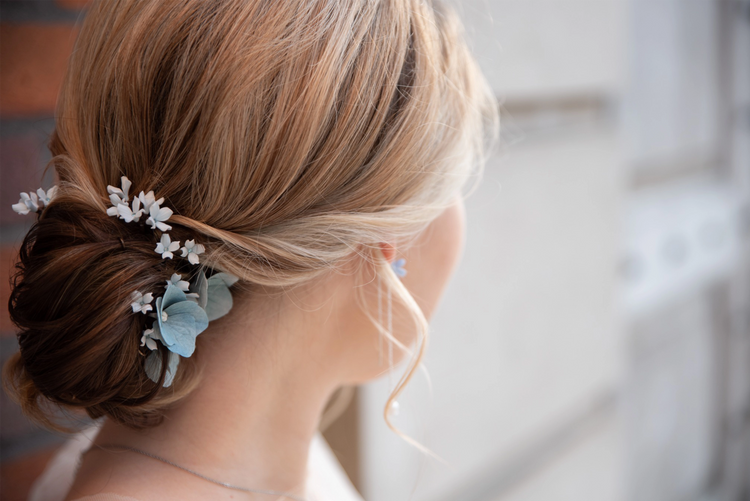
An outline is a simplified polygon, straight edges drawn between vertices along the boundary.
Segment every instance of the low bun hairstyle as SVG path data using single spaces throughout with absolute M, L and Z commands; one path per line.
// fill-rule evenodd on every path
M 159 421 L 160 413 L 156 410 L 175 398 L 175 392 L 158 392 L 160 386 L 148 379 L 143 368 L 146 351 L 139 345 L 144 322 L 141 315 L 134 315 L 130 305 L 130 293 L 134 290 L 160 290 L 172 272 L 182 272 L 173 261 L 164 260 L 154 250 L 156 244 L 154 232 L 147 227 L 123 223 L 76 197 L 77 190 L 68 190 L 58 195 L 26 235 L 21 247 L 10 302 L 11 319 L 21 330 L 18 339 L 21 352 L 10 360 L 5 369 L 5 381 L 14 383 L 14 393 L 26 413 L 49 427 L 58 428 L 48 415 L 46 401 L 70 407 L 84 408 L 93 419 L 106 415 L 135 427 L 143 427 Z M 177 375 L 182 379 L 190 379 L 196 365 L 187 360 Z M 165 370 L 167 366 L 167 350 L 159 343 Z
M 39 216 L 22 243 L 9 306 L 21 349 L 4 367 L 4 385 L 28 415 L 53 428 L 49 404 L 85 410 L 91 418 L 106 416 L 134 428 L 159 424 L 162 410 L 191 391 L 200 380 L 195 355 L 182 361 L 173 385 L 166 388 L 145 376 L 140 345 L 142 323 L 128 306 L 132 290 L 157 290 L 177 265 L 155 254 L 156 236 L 151 230 L 107 216 L 107 185 L 119 185 L 120 176 L 128 176 L 137 192 L 154 190 L 175 213 L 169 220 L 173 241 L 194 238 L 206 246 L 202 265 L 240 277 L 239 287 L 283 288 L 306 282 L 336 267 L 355 252 L 372 260 L 383 283 L 412 315 L 422 340 L 428 333 L 424 315 L 380 254 L 378 243 L 412 238 L 448 206 L 470 177 L 477 175 L 497 129 L 496 101 L 463 40 L 457 16 L 435 0 L 287 0 L 282 2 L 255 0 L 107 0 L 92 3 L 81 28 L 58 101 L 50 164 L 58 178 L 58 194 Z M 423 342 L 387 404 L 400 393 L 422 359 Z

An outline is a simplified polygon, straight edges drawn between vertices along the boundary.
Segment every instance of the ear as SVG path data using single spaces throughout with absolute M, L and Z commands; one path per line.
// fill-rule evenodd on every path
M 381 252 L 386 261 L 390 263 L 395 259 L 396 252 L 396 248 L 390 244 L 385 242 L 381 242 L 380 245 Z

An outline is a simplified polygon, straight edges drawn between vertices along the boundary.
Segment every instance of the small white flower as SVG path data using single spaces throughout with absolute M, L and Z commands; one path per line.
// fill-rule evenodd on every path
M 138 222 L 144 211 L 140 208 L 141 202 L 136 196 L 130 206 L 128 205 L 129 197 L 129 190 L 132 184 L 126 176 L 121 176 L 121 189 L 108 184 L 107 189 L 112 206 L 107 209 L 108 216 L 116 216 L 128 222 Z
M 133 312 L 140 312 L 145 314 L 153 309 L 152 305 L 150 304 L 153 300 L 153 294 L 151 293 L 142 294 L 140 291 L 134 291 L 131 295 L 131 305 Z
M 153 337 L 154 333 L 154 329 L 145 329 L 143 333 L 140 346 L 146 346 L 152 351 L 157 349 L 157 345 L 155 339 L 157 338 Z
M 164 221 L 168 220 L 174 212 L 170 208 L 160 208 L 160 201 L 155 201 L 150 206 L 148 210 L 150 217 L 145 221 L 153 229 L 157 228 L 164 232 L 172 229 L 172 227 L 164 223 Z M 163 198 L 159 200 L 163 200 Z
M 170 237 L 167 233 L 163 233 L 160 241 L 155 248 L 155 252 L 160 253 L 163 259 L 173 259 L 173 252 L 177 251 L 180 247 L 180 242 L 176 241 L 172 242 Z M 174 278 L 175 275 L 171 276 Z
M 26 215 L 29 213 L 29 209 L 23 201 L 24 200 L 19 200 L 19 202 L 15 204 L 12 205 L 12 209 L 17 213 L 21 215 Z
M 177 287 L 184 292 L 188 292 L 189 290 L 190 282 L 182 280 L 182 275 L 175 273 L 173 273 L 170 279 L 166 281 L 167 283 L 166 288 L 171 284 Z
M 205 252 L 205 247 L 201 244 L 196 244 L 194 240 L 186 240 L 185 245 L 181 249 L 182 252 L 181 257 L 187 257 L 190 263 L 195 265 L 199 263 L 199 259 L 198 255 Z
M 49 204 L 55 195 L 57 190 L 57 186 L 53 186 L 46 192 L 41 188 L 37 189 L 37 193 L 39 200 L 39 207 L 50 205 Z
M 161 205 L 164 201 L 163 197 L 157 200 L 156 201 L 153 189 L 146 194 L 142 190 L 138 196 L 143 206 L 145 212 L 149 212 L 151 207 L 155 203 Z
M 22 193 L 18 203 L 12 205 L 13 210 L 19 214 L 23 215 L 27 215 L 32 209 L 32 205 L 25 202 L 30 199 L 27 193 Z
M 129 190 L 132 184 L 132 182 L 125 176 L 121 176 L 121 189 L 110 185 L 107 186 L 107 190 L 110 195 L 110 200 L 115 207 L 119 203 L 124 203 L 126 204 L 129 200 Z
M 30 194 L 25 192 L 21 192 L 20 195 L 21 198 L 17 204 L 13 204 L 13 209 L 20 214 L 25 215 L 31 212 L 36 212 L 40 209 L 40 204 L 39 199 L 36 193 L 32 192 Z
M 197 302 L 200 295 L 194 292 L 189 292 L 190 288 L 190 284 L 188 281 L 182 280 L 182 275 L 175 273 L 173 273 L 170 279 L 166 281 L 165 289 L 170 285 L 174 285 L 184 292 L 187 298 L 192 301 Z
M 128 206 L 127 204 L 123 203 L 119 203 L 116 207 L 117 212 L 120 218 L 128 222 L 135 221 L 133 222 L 138 222 L 140 218 L 144 211 L 140 208 L 140 200 L 136 197 L 132 202 L 132 206 Z M 110 213 L 108 209 L 108 214 Z

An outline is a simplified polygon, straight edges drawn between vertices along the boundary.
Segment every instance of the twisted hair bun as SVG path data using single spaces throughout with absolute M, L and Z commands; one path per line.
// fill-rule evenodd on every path
M 107 415 L 135 427 L 147 426 L 161 419 L 158 410 L 175 397 L 174 392 L 160 392 L 161 384 L 150 381 L 144 370 L 144 352 L 139 342 L 144 326 L 144 317 L 132 313 L 129 297 L 133 290 L 158 290 L 164 288 L 164 277 L 177 270 L 178 262 L 163 259 L 154 251 L 156 234 L 147 227 L 124 223 L 76 196 L 78 190 L 67 190 L 63 187 L 28 232 L 21 246 L 9 304 L 10 318 L 21 329 L 18 338 L 20 350 L 5 366 L 5 381 L 17 388 L 17 397 L 27 414 L 52 427 L 57 426 L 48 419 L 45 401 L 84 408 L 92 418 Z M 178 373 L 182 379 L 190 379 L 194 372 L 187 362 Z
M 194 356 L 182 362 L 173 386 L 167 389 L 146 378 L 139 350 L 142 325 L 128 309 L 130 292 L 160 288 L 174 264 L 155 253 L 155 234 L 107 215 L 106 187 L 126 175 L 138 190 L 157 192 L 172 210 L 173 240 L 195 238 L 207 244 L 206 261 L 214 269 L 238 276 L 243 283 L 273 288 L 299 284 L 337 267 L 355 251 L 383 265 L 377 244 L 414 236 L 450 205 L 485 157 L 487 142 L 497 131 L 497 111 L 494 97 L 462 39 L 459 18 L 437 1 L 412 0 L 332 2 L 328 0 L 254 1 L 110 0 L 92 2 L 80 31 L 58 102 L 56 130 L 49 144 L 60 190 L 24 239 L 9 308 L 18 327 L 21 350 L 5 367 L 5 384 L 27 413 L 48 424 L 45 401 L 84 409 L 93 417 L 105 415 L 134 427 L 156 423 L 164 406 L 189 392 L 199 379 Z M 387 265 L 376 267 L 384 282 L 412 313 L 423 336 L 427 322 L 415 302 Z M 416 370 L 421 350 L 408 373 Z

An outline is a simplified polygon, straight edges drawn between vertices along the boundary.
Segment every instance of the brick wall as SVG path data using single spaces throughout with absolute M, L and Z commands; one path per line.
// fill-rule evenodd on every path
M 77 32 L 76 24 L 84 15 L 85 0 L 1 0 L 0 6 L 0 135 L 0 286 L 0 361 L 4 363 L 17 349 L 14 327 L 10 321 L 6 307 L 9 293 L 9 278 L 19 245 L 34 216 L 21 216 L 12 211 L 11 204 L 17 202 L 21 191 L 30 191 L 42 186 L 46 189 L 54 183 L 51 173 L 42 178 L 44 168 L 50 157 L 46 144 L 54 125 L 54 109 L 58 91 Z M 0 392 L 0 501 L 26 500 L 30 486 L 65 437 L 45 431 L 31 424 L 4 392 Z

